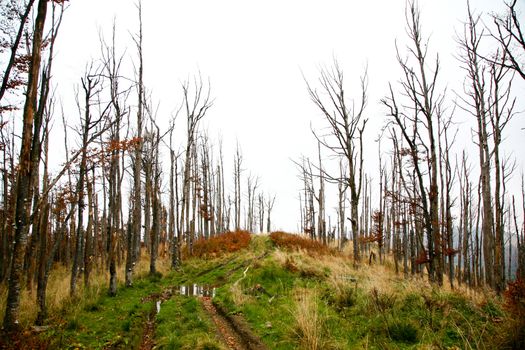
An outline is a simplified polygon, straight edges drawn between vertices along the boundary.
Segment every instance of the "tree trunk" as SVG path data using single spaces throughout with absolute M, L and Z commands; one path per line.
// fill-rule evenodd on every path
M 19 315 L 21 283 L 24 255 L 29 229 L 29 214 L 31 197 L 29 197 L 33 171 L 31 163 L 31 144 L 33 136 L 32 130 L 33 126 L 40 68 L 41 60 L 42 40 L 47 10 L 47 0 L 39 0 L 32 45 L 32 49 L 25 105 L 24 104 L 22 137 L 16 188 L 15 229 L 14 244 L 5 313 L 3 326 L 7 330 L 13 330 L 19 326 Z

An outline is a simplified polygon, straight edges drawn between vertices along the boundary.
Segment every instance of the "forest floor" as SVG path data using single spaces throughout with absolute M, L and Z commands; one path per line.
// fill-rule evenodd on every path
M 503 299 L 487 291 L 474 291 L 463 288 L 434 287 L 421 276 L 405 277 L 395 274 L 389 260 L 383 265 L 362 265 L 357 270 L 348 254 L 285 235 L 253 236 L 245 242 L 245 247 L 226 244 L 219 250 L 201 247 L 197 257 L 186 258 L 178 270 L 150 276 L 146 274 L 137 276 L 131 289 L 120 285 L 116 297 L 107 296 L 102 289 L 90 292 L 88 297 L 68 301 L 52 314 L 44 328 L 29 327 L 16 335 L 0 335 L 0 349 L 257 349 L 489 349 L 520 348 L 523 341 L 523 323 L 517 322 L 515 314 L 508 314 Z

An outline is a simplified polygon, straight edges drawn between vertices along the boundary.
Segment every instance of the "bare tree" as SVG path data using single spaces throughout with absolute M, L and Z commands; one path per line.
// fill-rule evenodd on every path
M 80 160 L 78 171 L 78 179 L 76 188 L 77 202 L 77 230 L 76 235 L 75 250 L 71 275 L 70 294 L 75 296 L 78 276 L 80 270 L 84 247 L 84 223 L 85 195 L 86 183 L 90 181 L 86 178 L 88 171 L 88 147 L 91 135 L 99 126 L 102 121 L 103 116 L 96 118 L 93 117 L 91 107 L 94 99 L 99 92 L 101 80 L 99 73 L 92 65 L 87 70 L 85 75 L 81 80 L 84 95 L 83 106 L 81 106 L 79 100 L 79 110 L 82 116 L 81 120 L 79 133 L 81 138 L 81 142 L 80 146 L 82 150 Z
M 498 57 L 500 59 L 490 60 L 504 68 L 513 69 L 521 78 L 525 80 L 525 62 L 521 61 L 525 52 L 525 40 L 524 31 L 519 20 L 519 16 L 516 9 L 517 5 L 517 0 L 512 0 L 510 3 L 506 4 L 507 10 L 505 15 L 494 15 L 493 18 L 497 29 L 497 33 L 493 35 L 503 48 L 504 54 Z
M 0 88 L 0 100 L 1 102 L 6 92 L 11 88 L 18 86 L 20 83 L 20 78 L 15 76 L 20 74 L 20 72 L 16 72 L 17 68 L 17 54 L 24 32 L 25 27 L 34 4 L 35 0 L 28 0 L 26 4 L 25 2 L 22 10 L 19 14 L 19 9 L 17 9 L 14 2 L 9 3 L 7 2 L 1 5 L 12 7 L 6 11 L 10 12 L 16 12 L 18 16 L 12 16 L 12 18 L 20 18 L 18 25 L 18 29 L 14 38 L 11 39 L 12 41 L 3 45 L 9 46 L 11 51 L 9 59 L 3 72 L 2 82 Z M 4 108 L 9 110 L 10 106 L 4 106 L 0 105 L 0 114 Z M 10 30 L 6 28 L 2 31 L 7 32 Z M 16 74 L 12 74 L 14 70 Z
M 419 200 L 424 220 L 424 225 L 427 236 L 427 252 L 422 260 L 428 263 L 429 280 L 441 285 L 443 281 L 443 262 L 440 258 L 442 246 L 439 227 L 439 201 L 437 143 L 437 136 L 436 119 L 440 117 L 440 106 L 443 101 L 443 96 L 436 92 L 438 74 L 440 65 L 438 56 L 431 70 L 427 61 L 428 43 L 424 42 L 422 35 L 419 10 L 414 2 L 410 1 L 406 7 L 407 33 L 411 44 L 407 49 L 409 53 L 409 59 L 402 59 L 398 51 L 398 60 L 404 76 L 401 85 L 403 93 L 407 97 L 412 108 L 400 109 L 398 98 L 390 85 L 390 96 L 381 101 L 388 109 L 388 113 L 393 119 L 394 124 L 400 129 L 404 139 L 408 146 L 416 175 L 417 185 L 419 189 Z M 423 162 L 426 158 L 426 168 Z M 412 67 L 411 60 L 415 61 Z
M 141 231 L 142 224 L 141 189 L 142 155 L 142 140 L 144 93 L 143 72 L 144 68 L 143 63 L 143 38 L 142 15 L 142 4 L 140 0 L 137 5 L 139 24 L 139 33 L 134 39 L 138 53 L 138 70 L 137 95 L 138 99 L 137 104 L 136 127 L 136 143 L 134 151 L 133 176 L 133 189 L 132 216 L 130 219 L 132 222 L 131 230 L 128 230 L 125 283 L 127 287 L 133 285 L 133 274 L 134 268 L 139 256 Z
M 200 75 L 198 79 L 195 77 L 192 84 L 188 81 L 182 84 L 183 96 L 183 104 L 186 115 L 187 137 L 184 155 L 184 161 L 183 186 L 181 202 L 181 221 L 179 228 L 179 232 L 185 227 L 185 233 L 189 239 L 189 250 L 191 254 L 194 234 L 194 220 L 192 225 L 189 220 L 190 204 L 190 187 L 192 180 L 193 153 L 196 146 L 196 140 L 199 124 L 206 114 L 208 110 L 212 105 L 210 97 L 210 90 L 209 81 L 207 88 L 201 79 Z M 185 226 L 182 222 L 185 219 Z
M 255 177 L 250 174 L 247 179 L 247 197 L 246 220 L 246 229 L 250 232 L 255 232 L 256 221 L 255 218 L 255 208 L 256 192 L 259 185 L 259 178 Z
M 271 215 L 275 202 L 276 198 L 275 194 L 273 197 L 268 196 L 268 197 L 265 202 L 267 215 L 267 219 L 266 232 L 269 233 L 271 232 L 271 226 L 272 228 L 271 221 Z
M 17 327 L 19 323 L 18 319 L 20 302 L 21 280 L 23 268 L 24 252 L 29 231 L 29 216 L 31 199 L 32 169 L 31 155 L 32 149 L 34 120 L 40 71 L 44 29 L 47 12 L 47 0 L 39 0 L 34 30 L 29 73 L 23 116 L 23 122 L 22 137 L 17 176 L 15 218 L 15 233 L 10 275 L 8 287 L 7 303 L 3 325 L 5 329 L 11 330 Z
M 307 88 L 311 99 L 317 107 L 321 110 L 330 131 L 329 136 L 321 137 L 314 132 L 315 136 L 319 143 L 337 155 L 343 156 L 348 167 L 343 177 L 326 175 L 333 180 L 344 182 L 350 191 L 350 220 L 352 224 L 352 234 L 354 254 L 354 259 L 356 263 L 360 260 L 359 243 L 359 204 L 361 192 L 363 173 L 363 135 L 367 121 L 363 114 L 367 103 L 367 72 L 361 77 L 361 96 L 356 108 L 354 101 L 350 101 L 345 95 L 344 74 L 337 61 L 334 61 L 333 67 L 329 69 L 321 69 L 320 73 L 319 84 L 322 90 L 322 94 L 315 89 L 307 82 Z
M 239 145 L 237 142 L 236 152 L 234 158 L 234 189 L 235 187 L 234 196 L 234 211 L 235 225 L 234 223 L 235 230 L 240 230 L 241 210 L 241 174 L 243 169 L 241 168 L 242 164 L 242 153 Z
M 484 261 L 485 280 L 488 285 L 500 292 L 505 288 L 504 232 L 503 216 L 504 206 L 504 194 L 502 190 L 503 175 L 500 148 L 502 140 L 502 132 L 512 117 L 515 102 L 510 95 L 512 78 L 509 73 L 512 68 L 500 62 L 508 62 L 506 47 L 501 52 L 498 48 L 493 55 L 493 59 L 484 59 L 480 47 L 485 32 L 479 29 L 480 16 L 475 16 L 468 6 L 468 16 L 463 35 L 458 41 L 462 50 L 461 64 L 467 73 L 465 88 L 466 98 L 462 98 L 462 108 L 474 116 L 477 126 L 475 130 L 476 141 L 479 151 L 482 206 L 483 257 Z

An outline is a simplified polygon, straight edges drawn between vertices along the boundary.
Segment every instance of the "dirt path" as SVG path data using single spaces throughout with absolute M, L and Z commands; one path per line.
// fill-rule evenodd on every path
M 154 348 L 155 344 L 154 338 L 155 328 L 155 315 L 156 313 L 154 309 L 148 316 L 148 318 L 144 326 L 143 330 L 142 339 L 138 349 L 143 350 L 151 350 Z
M 200 299 L 207 313 L 209 314 L 216 326 L 220 336 L 224 343 L 232 350 L 267 350 L 267 348 L 258 337 L 253 334 L 244 320 L 239 316 L 230 316 L 223 310 L 216 308 L 210 297 L 201 297 Z
M 205 310 L 210 316 L 215 324 L 220 338 L 227 347 L 232 350 L 269 350 L 256 335 L 254 335 L 249 326 L 241 316 L 229 315 L 225 310 L 219 309 L 212 303 L 211 297 L 206 296 L 198 297 Z M 157 312 L 156 305 L 154 305 L 143 328 L 142 339 L 139 348 L 141 350 L 153 350 L 156 344 L 154 340 L 155 326 L 155 317 Z M 169 300 L 175 292 L 175 288 L 171 287 L 159 293 L 155 293 L 142 298 L 143 303 L 151 301 L 157 302 Z M 232 270 L 228 271 L 227 276 L 246 266 L 250 266 L 253 262 L 261 259 L 268 255 L 268 251 L 263 254 L 253 259 L 248 260 Z M 219 265 L 198 274 L 198 276 L 203 275 L 228 264 L 237 258 L 233 258 Z M 244 278 L 246 275 L 247 268 L 244 274 Z
M 150 350 L 154 349 L 155 345 L 154 335 L 155 331 L 155 319 L 156 315 L 159 311 L 158 306 L 159 308 L 160 303 L 170 299 L 174 292 L 173 288 L 168 288 L 159 293 L 154 293 L 142 298 L 141 302 L 144 303 L 152 301 L 154 302 L 152 309 L 149 313 L 146 321 L 143 328 L 143 332 L 141 342 L 139 346 L 139 350 Z

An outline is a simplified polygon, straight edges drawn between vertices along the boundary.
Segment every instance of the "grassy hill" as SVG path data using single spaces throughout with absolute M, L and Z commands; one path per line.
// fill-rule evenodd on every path
M 317 243 L 277 232 L 269 236 L 256 236 L 243 233 L 195 244 L 194 257 L 187 257 L 178 271 L 169 271 L 166 266 L 162 276 L 140 276 L 131 288 L 120 287 L 116 297 L 106 296 L 100 286 L 86 289 L 80 299 L 66 299 L 54 309 L 47 328 L 28 328 L 23 337 L 3 334 L 0 348 L 100 349 L 247 349 L 480 349 L 519 348 L 519 341 L 523 342 L 523 324 L 516 309 L 509 315 L 503 301 L 488 292 L 437 288 L 420 278 L 406 279 L 395 274 L 387 262 L 384 266 L 366 265 L 355 268 L 348 254 L 330 249 Z

